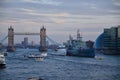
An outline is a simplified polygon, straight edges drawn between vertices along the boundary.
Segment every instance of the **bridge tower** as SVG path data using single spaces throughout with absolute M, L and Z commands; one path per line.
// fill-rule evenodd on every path
M 7 51 L 12 52 L 16 51 L 15 50 L 14 45 L 14 30 L 11 25 L 9 29 L 8 27 L 8 46 Z
M 46 40 L 46 28 L 44 28 L 44 25 L 40 30 L 40 46 L 39 51 L 42 52 L 47 51 Z

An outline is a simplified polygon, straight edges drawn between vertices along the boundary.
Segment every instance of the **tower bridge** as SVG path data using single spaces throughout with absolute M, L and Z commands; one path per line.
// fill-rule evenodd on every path
M 46 35 L 46 28 L 44 28 L 44 26 L 40 29 L 40 33 L 31 33 L 31 32 L 28 32 L 26 33 L 24 32 L 24 33 L 20 33 L 20 32 L 18 33 L 18 32 L 14 32 L 14 28 L 12 28 L 12 26 L 9 27 L 8 29 L 8 35 L 4 37 L 2 40 L 0 40 L 0 44 L 2 44 L 4 40 L 6 40 L 8 38 L 8 47 L 7 47 L 7 51 L 9 51 L 9 52 L 14 52 L 15 51 L 15 47 L 14 47 L 14 35 L 37 35 L 40 36 L 40 48 L 39 48 L 39 51 L 41 52 L 41 51 L 47 51 L 47 46 L 46 46 L 46 43 L 47 41 L 50 41 L 53 45 L 56 45 L 59 46 L 59 45 L 62 45 L 51 39 L 48 35 Z M 48 40 L 46 41 L 46 40 Z
M 40 29 L 40 33 L 28 33 L 30 32 L 24 33 L 20 33 L 14 32 L 14 27 L 13 29 L 11 25 L 9 29 L 8 27 L 8 46 L 7 51 L 11 52 L 15 51 L 14 42 L 14 35 L 39 35 L 40 37 L 40 46 L 39 50 L 40 52 L 45 51 L 47 51 L 46 42 L 46 38 L 49 38 L 47 39 L 51 41 L 54 42 L 53 40 L 46 36 L 46 28 L 44 28 L 44 26 Z

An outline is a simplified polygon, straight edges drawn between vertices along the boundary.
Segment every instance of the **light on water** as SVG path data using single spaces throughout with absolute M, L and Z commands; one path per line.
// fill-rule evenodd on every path
M 12 53 L 8 53 L 8 56 L 6 56 L 6 68 L 4 69 L 0 69 L 0 80 L 119 80 L 120 78 L 120 56 L 110 56 L 101 54 L 97 54 L 95 58 L 74 57 L 69 56 L 65 56 L 55 55 L 58 54 L 56 50 L 53 55 L 53 51 L 49 51 L 45 58 L 40 57 L 38 58 L 29 58 L 25 56 L 32 55 L 40 55 L 40 52 L 36 49 L 17 49 L 17 51 Z M 59 50 L 58 52 L 60 52 Z

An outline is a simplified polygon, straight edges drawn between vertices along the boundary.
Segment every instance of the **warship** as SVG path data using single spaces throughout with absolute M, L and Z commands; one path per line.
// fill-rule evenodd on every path
M 70 56 L 86 57 L 95 57 L 95 55 L 94 48 L 92 47 L 87 46 L 87 43 L 84 41 L 82 41 L 82 38 L 79 32 L 79 29 L 77 32 L 77 39 L 73 39 L 71 35 L 70 34 L 67 48 L 67 54 L 65 55 Z

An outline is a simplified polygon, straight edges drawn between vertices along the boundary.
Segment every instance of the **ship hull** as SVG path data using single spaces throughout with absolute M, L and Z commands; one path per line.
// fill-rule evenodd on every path
M 67 56 L 72 56 L 85 57 L 89 57 L 94 58 L 95 56 L 94 49 L 82 49 L 84 50 L 80 49 L 67 49 Z
M 0 68 L 5 68 L 7 66 L 4 64 L 0 64 Z
M 5 63 L 6 65 L 5 60 L 5 56 L 4 55 L 0 53 L 0 68 L 5 68 Z

